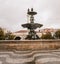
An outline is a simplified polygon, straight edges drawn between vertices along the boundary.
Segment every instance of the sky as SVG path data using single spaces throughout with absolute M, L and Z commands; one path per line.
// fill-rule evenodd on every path
M 21 26 L 21 25 L 25 23 L 27 23 L 27 9 L 29 8 L 33 8 L 35 12 L 36 10 L 37 14 L 35 17 L 35 22 L 38 23 L 43 24 L 43 28 L 42 26 L 41 29 L 46 28 L 60 28 L 60 0 L 0 0 L 0 27 L 7 28 L 5 29 L 9 30 L 13 32 L 18 31 L 22 29 L 26 29 Z

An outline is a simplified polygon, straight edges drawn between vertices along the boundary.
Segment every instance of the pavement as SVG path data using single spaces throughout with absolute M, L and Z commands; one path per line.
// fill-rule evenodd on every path
M 31 51 L 15 51 L 17 50 L 11 51 L 5 51 L 1 50 L 0 53 L 0 64 L 60 64 L 60 50 L 45 50 Z

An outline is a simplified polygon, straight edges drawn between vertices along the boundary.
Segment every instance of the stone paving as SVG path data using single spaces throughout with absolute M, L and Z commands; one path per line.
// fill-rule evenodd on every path
M 47 50 L 48 51 L 44 50 L 46 51 L 0 51 L 0 64 L 60 64 L 60 50 L 49 50 L 51 51 Z

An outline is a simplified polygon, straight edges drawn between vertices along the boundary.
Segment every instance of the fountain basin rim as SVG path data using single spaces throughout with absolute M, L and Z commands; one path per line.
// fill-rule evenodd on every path
M 43 26 L 42 24 L 34 23 L 25 23 L 27 24 L 23 24 L 21 25 L 25 28 L 29 28 L 27 29 L 33 28 L 34 29 L 39 28 Z
M 60 41 L 60 39 L 42 39 L 38 40 L 0 40 L 0 42 L 5 41 Z

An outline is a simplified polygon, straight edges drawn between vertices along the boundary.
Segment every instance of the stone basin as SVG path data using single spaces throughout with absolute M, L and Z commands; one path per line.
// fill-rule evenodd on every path
M 7 50 L 50 50 L 59 49 L 60 47 L 60 40 L 58 40 L 52 39 L 54 40 L 50 39 L 52 40 L 1 40 L 0 43 L 0 49 Z

